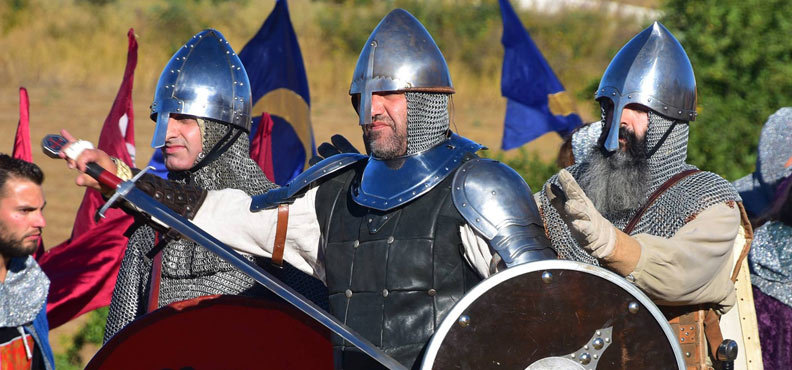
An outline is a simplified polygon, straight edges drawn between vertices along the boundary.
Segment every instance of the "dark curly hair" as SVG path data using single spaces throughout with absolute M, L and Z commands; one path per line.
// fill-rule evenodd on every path
M 4 191 L 5 182 L 10 178 L 24 179 L 29 180 L 40 186 L 44 180 L 44 175 L 41 169 L 36 164 L 22 160 L 14 158 L 6 154 L 0 153 L 0 191 Z

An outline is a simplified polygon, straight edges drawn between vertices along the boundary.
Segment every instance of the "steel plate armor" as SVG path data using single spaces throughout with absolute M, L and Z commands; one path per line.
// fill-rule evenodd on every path
M 613 103 L 613 111 L 612 124 L 605 143 L 605 149 L 611 151 L 618 150 L 618 130 L 622 111 L 625 106 L 635 103 L 645 106 L 658 113 L 674 120 L 685 121 L 695 120 L 697 96 L 695 78 L 690 60 L 679 42 L 662 24 L 657 22 L 637 35 L 620 50 L 611 62 L 605 72 L 595 95 L 597 100 L 607 99 Z
M 171 113 L 183 114 L 226 122 L 250 132 L 251 92 L 248 77 L 242 62 L 221 33 L 213 29 L 207 29 L 195 35 L 173 55 L 160 76 L 151 107 L 151 118 L 157 122 L 151 146 L 158 149 L 164 145 L 168 119 Z
M 359 95 L 357 106 L 360 125 L 371 124 L 371 96 L 373 92 L 398 91 L 432 92 L 450 94 L 454 92 L 446 61 L 430 34 L 416 18 L 403 9 L 395 9 L 382 19 L 370 36 L 361 52 L 354 71 L 349 93 L 353 96 Z
M 550 242 L 545 235 L 543 224 L 536 204 L 532 196 L 533 192 L 518 173 L 500 162 L 488 159 L 472 159 L 461 166 L 455 175 L 452 184 L 452 194 L 455 205 L 467 222 L 472 227 L 488 240 L 489 244 L 500 256 L 507 267 L 533 261 L 557 258 L 550 246 Z

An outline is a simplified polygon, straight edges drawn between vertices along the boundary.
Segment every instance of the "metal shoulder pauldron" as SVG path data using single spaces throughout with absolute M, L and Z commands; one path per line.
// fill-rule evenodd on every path
M 481 145 L 453 133 L 448 140 L 424 152 L 408 156 L 386 160 L 382 160 L 372 157 L 367 164 L 359 184 L 353 185 L 352 194 L 354 201 L 363 206 L 379 210 L 386 211 L 407 203 L 425 194 L 446 178 L 463 163 L 465 156 L 481 149 Z
M 457 209 L 469 224 L 489 242 L 490 247 L 500 255 L 507 267 L 538 260 L 555 258 L 555 253 L 551 250 L 549 241 L 546 237 L 538 208 L 533 198 L 531 189 L 517 172 L 498 161 L 478 158 L 464 163 L 455 174 L 452 184 L 452 198 Z
M 260 195 L 253 196 L 250 208 L 250 212 L 256 212 L 261 210 L 275 207 L 281 204 L 294 202 L 292 197 L 318 180 L 324 177 L 363 160 L 369 159 L 365 155 L 354 153 L 342 153 L 327 158 L 319 162 L 296 177 L 285 186 L 272 190 Z

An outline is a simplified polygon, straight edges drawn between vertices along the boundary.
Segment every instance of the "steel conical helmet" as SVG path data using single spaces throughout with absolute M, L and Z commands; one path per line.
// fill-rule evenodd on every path
M 174 54 L 163 70 L 159 79 L 151 109 L 151 117 L 156 123 L 152 147 L 157 148 L 164 146 L 168 120 L 171 113 L 183 114 L 225 122 L 249 131 L 251 123 L 251 93 L 249 79 L 242 63 L 223 35 L 218 30 L 208 29 L 195 35 Z
M 638 34 L 623 47 L 612 60 L 605 72 L 595 95 L 597 100 L 608 99 L 612 101 L 614 108 L 611 128 L 605 143 L 606 150 L 613 151 L 618 148 L 618 130 L 622 111 L 625 106 L 636 103 L 645 106 L 659 114 L 675 120 L 690 121 L 695 120 L 697 97 L 695 77 L 689 58 L 680 43 L 663 24 L 656 22 Z
M 357 105 L 361 125 L 371 124 L 371 96 L 373 92 L 398 91 L 418 91 L 450 94 L 454 92 L 447 64 L 441 52 L 431 36 L 425 28 L 414 16 L 402 9 L 395 9 L 382 19 L 368 39 L 361 52 L 353 75 L 349 93 L 354 97 L 358 94 Z

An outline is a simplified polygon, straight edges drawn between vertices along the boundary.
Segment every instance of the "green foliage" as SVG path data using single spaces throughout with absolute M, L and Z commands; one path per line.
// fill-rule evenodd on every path
M 767 117 L 781 107 L 792 105 L 792 2 L 784 0 L 705 0 L 701 1 L 669 0 L 664 4 L 665 12 L 664 23 L 680 40 L 691 60 L 697 79 L 699 103 L 699 118 L 691 123 L 691 138 L 689 148 L 690 161 L 701 168 L 719 173 L 729 179 L 736 179 L 752 171 L 756 160 L 756 151 L 760 129 Z
M 81 358 L 80 352 L 86 345 L 91 344 L 97 346 L 101 346 L 103 340 L 107 318 L 109 310 L 106 306 L 89 313 L 89 317 L 85 324 L 75 335 L 65 353 L 55 355 L 56 369 L 80 369 L 82 364 L 88 360 Z
M 516 171 L 523 177 L 530 187 L 533 193 L 540 191 L 545 182 L 552 176 L 557 173 L 560 169 L 555 162 L 547 162 L 540 159 L 537 153 L 533 152 L 529 152 L 524 148 L 519 148 L 517 155 L 506 158 L 503 152 L 491 152 L 485 151 L 479 152 L 482 156 L 501 161 Z

